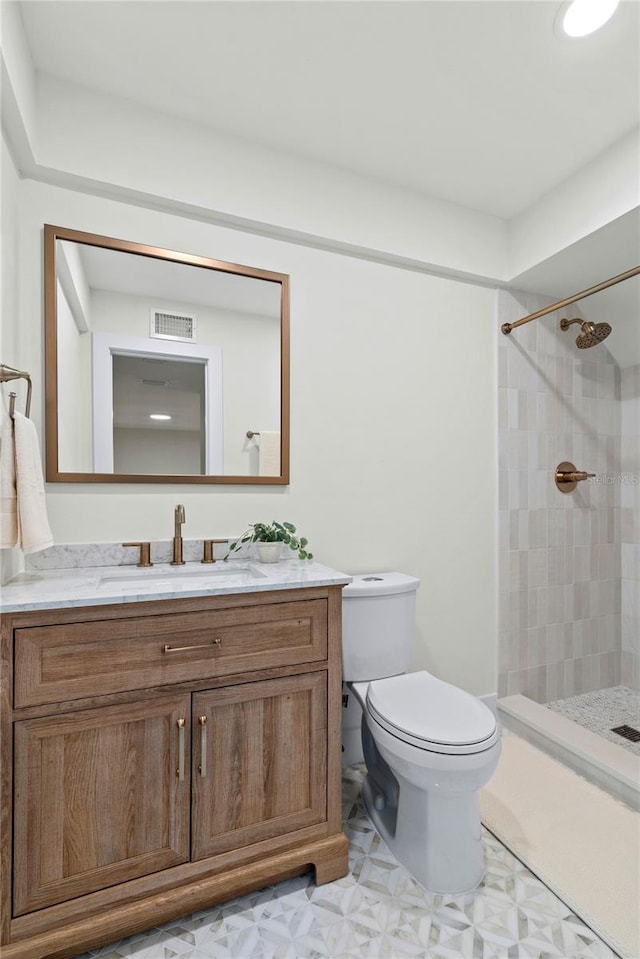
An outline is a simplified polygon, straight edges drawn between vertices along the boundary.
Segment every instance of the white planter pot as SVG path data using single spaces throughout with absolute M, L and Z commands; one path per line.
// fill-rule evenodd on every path
M 255 544 L 259 561 L 263 563 L 276 563 L 280 560 L 283 544 L 280 542 L 259 543 Z

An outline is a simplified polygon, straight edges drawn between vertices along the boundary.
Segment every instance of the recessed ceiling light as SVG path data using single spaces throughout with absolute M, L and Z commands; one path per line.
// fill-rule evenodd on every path
M 171 420 L 171 415 L 163 413 L 153 413 L 148 417 L 154 420 Z
M 604 25 L 613 15 L 620 0 L 572 0 L 572 2 L 563 4 L 558 16 L 559 24 L 566 35 L 577 38 L 589 35 Z

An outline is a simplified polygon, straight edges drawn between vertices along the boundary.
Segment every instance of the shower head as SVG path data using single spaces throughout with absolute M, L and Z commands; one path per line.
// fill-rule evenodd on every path
M 581 349 L 586 349 L 591 347 L 597 345 L 609 336 L 612 331 L 612 327 L 607 323 L 603 322 L 595 324 L 591 322 L 578 319 L 568 320 L 563 318 L 560 322 L 560 328 L 564 331 L 568 330 L 570 326 L 577 323 L 581 325 L 581 330 L 576 339 L 576 346 Z

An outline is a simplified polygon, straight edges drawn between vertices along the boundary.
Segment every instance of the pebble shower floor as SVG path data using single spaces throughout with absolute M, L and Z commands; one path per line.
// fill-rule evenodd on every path
M 482 829 L 488 875 L 475 893 L 459 896 L 431 895 L 421 888 L 394 858 L 369 821 L 359 796 L 364 767 L 352 766 L 343 771 L 343 816 L 350 847 L 348 876 L 317 888 L 310 873 L 261 890 L 89 953 L 77 959 L 261 959 L 404 959 L 411 956 L 427 959 L 615 959 L 615 954 L 536 877 L 487 831 Z
M 640 742 L 632 742 L 611 730 L 616 727 L 629 726 L 640 731 L 640 694 L 622 685 L 585 693 L 546 704 L 551 709 L 602 737 L 640 756 Z

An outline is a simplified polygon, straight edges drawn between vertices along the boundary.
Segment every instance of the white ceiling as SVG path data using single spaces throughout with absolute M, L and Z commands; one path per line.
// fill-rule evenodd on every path
M 639 120 L 639 2 L 623 0 L 612 21 L 592 37 L 571 41 L 553 32 L 560 0 L 380 0 L 293 0 L 196 0 L 29 0 L 20 6 L 32 57 L 37 70 L 140 103 L 279 150 L 343 168 L 505 218 L 521 212 L 633 129 Z
M 155 299 L 158 306 L 164 300 L 220 310 L 231 311 L 280 320 L 281 310 L 281 285 L 267 280 L 201 268 L 175 262 L 87 245 L 78 245 L 86 280 L 90 290 L 102 290 Z M 65 246 L 70 241 L 62 241 Z

